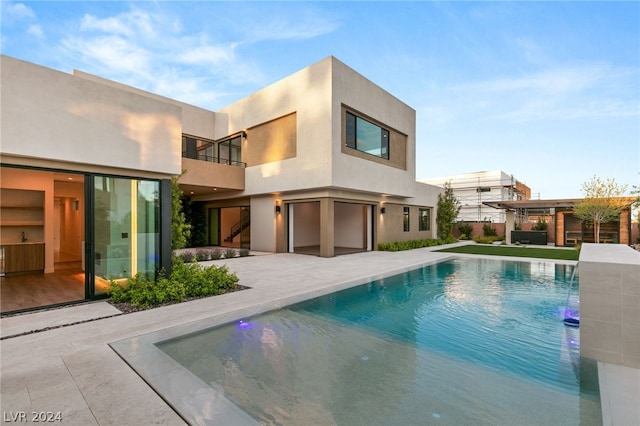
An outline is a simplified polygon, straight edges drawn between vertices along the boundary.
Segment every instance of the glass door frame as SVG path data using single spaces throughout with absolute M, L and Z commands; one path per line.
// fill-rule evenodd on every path
M 158 182 L 158 197 L 156 201 L 158 205 L 156 224 L 158 230 L 156 250 L 153 254 L 156 259 L 155 273 L 163 269 L 166 274 L 171 274 L 172 258 L 171 239 L 172 199 L 171 193 L 172 187 L 172 179 L 148 179 L 136 177 L 86 173 L 85 178 L 85 245 L 84 249 L 85 261 L 85 299 L 92 300 L 107 298 L 109 294 L 96 292 L 96 232 L 95 228 L 96 204 L 96 194 L 95 187 L 96 177 L 100 177 L 138 181 Z M 137 252 L 131 255 L 138 256 Z

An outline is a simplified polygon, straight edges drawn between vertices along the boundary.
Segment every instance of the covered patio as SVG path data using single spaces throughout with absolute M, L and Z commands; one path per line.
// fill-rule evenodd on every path
M 581 199 L 555 199 L 551 200 L 488 201 L 482 204 L 506 211 L 505 238 L 507 244 L 526 241 L 531 244 L 530 240 L 521 240 L 522 236 L 518 234 L 518 238 L 512 238 L 512 232 L 516 230 L 517 223 L 524 230 L 524 224 L 532 224 L 540 220 L 547 223 L 547 231 L 530 231 L 532 239 L 536 237 L 535 232 L 545 232 L 546 244 L 562 247 L 572 247 L 584 243 L 591 243 L 595 242 L 593 226 L 574 216 L 574 205 Z M 619 220 L 601 224 L 599 239 L 601 243 L 609 243 L 630 245 L 632 241 L 631 216 L 631 211 L 630 207 L 633 201 L 629 198 L 628 207 L 624 209 L 620 215 Z

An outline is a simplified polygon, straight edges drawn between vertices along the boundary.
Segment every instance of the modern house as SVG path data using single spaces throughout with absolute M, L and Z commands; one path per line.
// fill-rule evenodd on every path
M 457 220 L 467 222 L 481 222 L 486 221 L 502 223 L 506 218 L 504 211 L 494 209 L 484 203 L 489 202 L 527 200 L 531 198 L 531 191 L 529 187 L 503 171 L 482 171 L 471 173 L 424 179 L 417 179 L 421 182 L 442 187 L 448 182 L 461 206 Z
M 184 193 L 204 209 L 207 244 L 248 248 L 257 251 L 315 254 L 326 257 L 344 253 L 373 250 L 382 242 L 435 237 L 435 208 L 440 188 L 415 181 L 415 111 L 335 58 L 327 58 L 216 112 L 173 100 L 78 71 L 68 74 L 2 55 L 1 60 L 1 177 L 2 313 L 104 296 L 110 279 L 129 278 L 137 273 L 150 274 L 170 265 L 171 178 L 177 176 Z M 43 279 L 54 291 L 44 293 Z

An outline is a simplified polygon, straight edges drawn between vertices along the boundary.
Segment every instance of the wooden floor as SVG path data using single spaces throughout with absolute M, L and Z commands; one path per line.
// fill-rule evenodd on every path
M 85 299 L 85 277 L 80 261 L 73 261 L 69 262 L 55 262 L 55 272 L 44 274 L 40 273 L 34 274 L 16 275 L 5 277 L 0 277 L 0 308 L 2 313 L 13 311 L 81 300 Z

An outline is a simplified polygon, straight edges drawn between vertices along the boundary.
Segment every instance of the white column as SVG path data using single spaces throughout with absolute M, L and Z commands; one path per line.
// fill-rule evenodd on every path
M 515 230 L 515 212 L 510 210 L 506 210 L 505 232 L 505 240 L 507 244 L 511 244 L 511 231 Z

